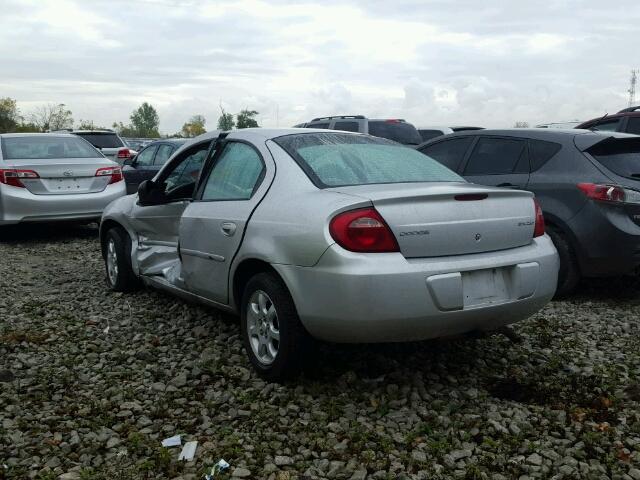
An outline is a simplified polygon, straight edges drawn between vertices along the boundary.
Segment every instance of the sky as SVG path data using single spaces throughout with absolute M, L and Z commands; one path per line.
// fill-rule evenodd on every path
M 43 103 L 65 103 L 76 120 L 90 120 L 107 127 L 116 121 L 127 123 L 132 110 L 146 100 L 159 111 L 161 133 L 175 133 L 194 113 L 206 116 L 208 129 L 214 129 L 222 107 L 233 114 L 244 108 L 257 110 L 260 126 L 285 127 L 320 116 L 361 114 L 373 118 L 404 118 L 418 126 L 478 125 L 488 127 L 512 127 L 516 121 L 539 123 L 585 120 L 627 107 L 630 70 L 640 67 L 640 0 L 620 0 L 610 3 L 599 0 L 422 0 L 310 1 L 248 0 L 218 1 L 156 0 L 0 0 L 0 96 L 15 98 L 24 117 Z M 640 83 L 637 98 L 640 105 Z

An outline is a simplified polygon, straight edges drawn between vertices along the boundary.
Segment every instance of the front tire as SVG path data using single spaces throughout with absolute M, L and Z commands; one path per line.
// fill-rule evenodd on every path
M 299 374 L 304 363 L 305 355 L 309 353 L 314 342 L 301 323 L 289 291 L 280 278 L 272 273 L 260 273 L 250 279 L 243 293 L 241 307 L 241 330 L 244 346 L 251 363 L 260 376 L 269 381 L 282 381 L 294 377 Z
M 558 252 L 560 261 L 560 267 L 558 277 L 558 284 L 554 299 L 565 297 L 573 293 L 579 284 L 581 277 L 576 257 L 572 247 L 564 235 L 556 229 L 552 227 L 547 227 L 547 233 L 553 242 Z
M 106 272 L 106 277 L 107 283 L 112 290 L 120 292 L 131 292 L 137 290 L 140 286 L 140 281 L 133 271 L 131 263 L 131 240 L 128 234 L 122 228 L 114 227 L 107 231 L 104 239 L 103 248 Z

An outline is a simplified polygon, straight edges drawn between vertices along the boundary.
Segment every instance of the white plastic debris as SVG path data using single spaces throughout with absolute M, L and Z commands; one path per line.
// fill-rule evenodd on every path
M 185 443 L 178 459 L 179 460 L 191 461 L 194 458 L 198 442 L 196 441 L 191 441 Z
M 165 447 L 169 447 L 180 446 L 181 444 L 181 435 L 176 435 L 162 440 L 162 446 Z
M 205 475 L 205 480 L 212 480 L 214 479 L 216 474 L 222 472 L 230 467 L 229 463 L 227 463 L 224 459 L 220 459 L 211 469 L 210 473 Z

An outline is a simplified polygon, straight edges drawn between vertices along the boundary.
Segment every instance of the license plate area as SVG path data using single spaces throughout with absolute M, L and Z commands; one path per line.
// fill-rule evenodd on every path
M 463 304 L 465 308 L 481 305 L 506 302 L 509 298 L 509 292 L 507 282 L 507 273 L 504 268 L 494 268 L 467 272 L 462 272 Z

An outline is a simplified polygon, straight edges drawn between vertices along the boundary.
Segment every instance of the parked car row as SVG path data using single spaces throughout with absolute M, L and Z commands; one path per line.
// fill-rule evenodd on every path
M 316 339 L 338 342 L 380 342 L 417 340 L 477 330 L 490 330 L 531 316 L 557 293 L 568 293 L 582 276 L 634 273 L 640 264 L 640 171 L 636 171 L 640 149 L 640 137 L 615 132 L 551 129 L 488 130 L 465 126 L 425 142 L 414 125 L 399 119 L 370 119 L 359 115 L 316 118 L 293 129 L 252 129 L 207 133 L 193 139 L 157 140 L 116 164 L 87 141 L 91 135 L 53 134 L 0 135 L 0 225 L 24 221 L 96 218 L 102 211 L 100 237 L 108 286 L 117 291 L 129 291 L 147 285 L 240 315 L 242 335 L 250 362 L 262 376 L 276 381 L 297 373 Z

